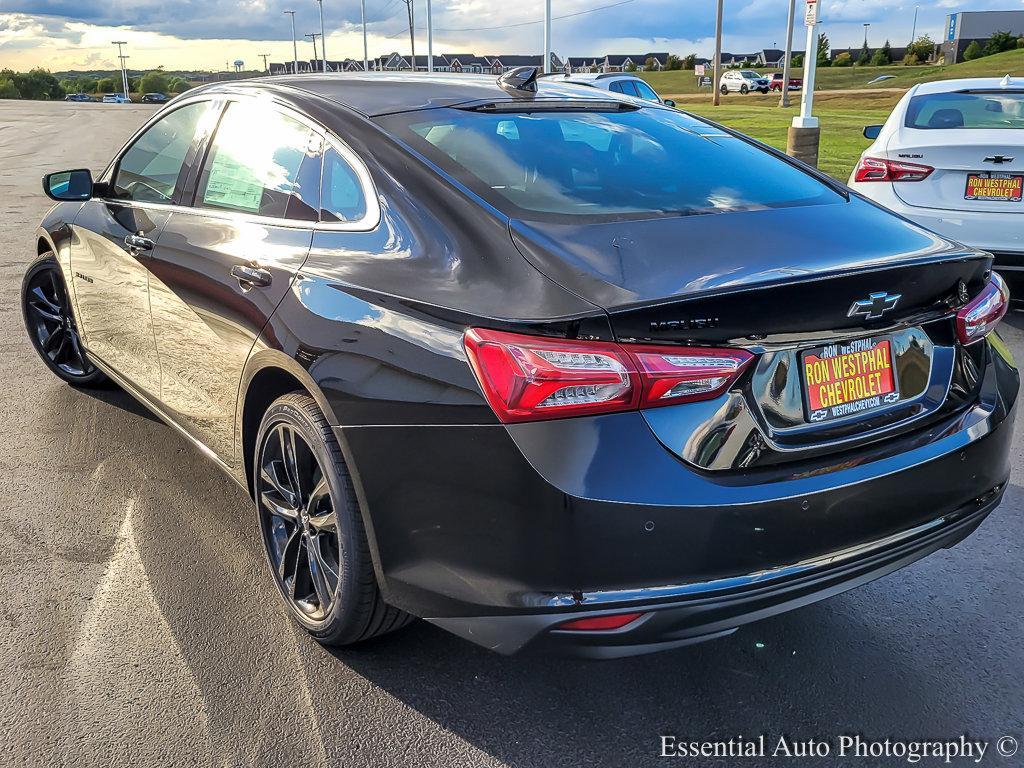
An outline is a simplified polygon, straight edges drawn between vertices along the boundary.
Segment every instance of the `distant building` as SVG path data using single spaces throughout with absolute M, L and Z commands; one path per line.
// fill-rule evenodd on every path
M 785 58 L 785 51 L 778 49 L 762 49 L 756 56 L 754 63 L 758 66 L 762 67 L 777 68 L 783 67 Z M 804 51 L 800 50 L 793 50 L 791 56 L 803 56 Z
M 947 14 L 944 36 L 938 47 L 946 63 L 958 63 L 964 60 L 963 53 L 970 44 L 976 41 L 982 45 L 997 32 L 1009 32 L 1016 36 L 1024 36 L 1024 10 L 1010 10 L 1006 11 L 967 11 Z

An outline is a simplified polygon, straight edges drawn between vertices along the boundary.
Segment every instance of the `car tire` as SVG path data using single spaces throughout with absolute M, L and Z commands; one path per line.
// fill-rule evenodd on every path
M 746 84 L 742 84 L 739 89 L 741 94 L 745 95 L 749 92 L 749 88 Z
M 767 94 L 769 93 L 769 89 L 767 88 L 763 88 L 759 89 L 759 92 L 763 94 Z
M 723 95 L 728 95 L 729 91 L 728 86 L 724 84 L 720 86 L 720 93 Z
M 53 252 L 44 252 L 31 263 L 23 279 L 21 293 L 22 314 L 30 340 L 40 358 L 57 377 L 74 387 L 98 387 L 107 383 L 108 379 L 89 358 L 82 345 L 63 274 Z
M 384 603 L 376 578 L 361 513 L 352 480 L 333 430 L 312 397 L 304 392 L 294 392 L 276 399 L 264 414 L 257 437 L 253 469 L 253 488 L 265 554 L 273 579 L 293 618 L 317 641 L 326 645 L 349 645 L 394 631 L 412 622 L 415 617 Z

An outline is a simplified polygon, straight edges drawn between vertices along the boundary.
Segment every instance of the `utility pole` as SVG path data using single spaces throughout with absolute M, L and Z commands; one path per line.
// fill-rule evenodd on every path
M 427 43 L 428 47 L 427 60 L 427 69 L 428 73 L 433 73 L 434 69 L 433 60 L 433 47 L 432 24 L 432 15 L 431 0 L 426 0 L 427 22 Z
M 720 90 L 722 39 L 723 7 L 725 0 L 718 0 L 717 7 L 716 36 L 715 49 L 713 65 L 713 82 L 712 86 L 713 94 L 713 104 L 716 106 L 720 105 Z
M 360 0 L 361 23 L 363 36 L 364 58 L 364 72 L 369 72 L 368 54 L 367 31 L 365 9 L 365 0 Z
M 320 33 L 308 33 L 304 36 L 312 40 L 314 51 L 314 61 L 319 58 L 317 51 L 316 37 L 320 37 Z
M 411 48 L 411 61 L 412 71 L 416 72 L 415 38 L 414 5 L 414 0 L 404 0 L 407 7 L 407 11 Z
M 916 34 L 916 25 L 917 23 L 919 6 L 915 5 L 913 25 L 912 29 L 911 42 L 912 44 L 915 40 Z
M 293 47 L 293 74 L 298 74 L 298 63 L 297 44 L 295 26 L 295 15 L 296 11 L 292 10 L 286 10 L 282 12 L 291 17 L 291 27 Z
M 264 60 L 264 71 L 269 74 L 268 58 L 270 54 L 266 53 L 257 54 Z
M 323 0 L 317 0 L 319 8 L 319 14 L 321 30 L 321 40 L 322 72 L 327 73 L 326 45 L 326 41 L 324 25 L 323 8 Z
M 125 61 L 128 57 L 122 53 L 122 46 L 127 45 L 127 41 L 114 41 L 111 43 L 118 47 L 118 58 L 120 62 L 122 73 L 123 92 L 126 99 L 129 99 L 129 87 Z
M 550 73 L 551 69 L 551 62 L 552 40 L 551 33 L 552 9 L 551 0 L 545 0 L 544 31 L 544 52 L 543 73 Z
M 792 56 L 792 42 L 796 0 L 789 0 L 785 55 L 782 80 L 782 87 L 779 106 L 785 108 L 790 107 L 789 91 L 790 71 Z

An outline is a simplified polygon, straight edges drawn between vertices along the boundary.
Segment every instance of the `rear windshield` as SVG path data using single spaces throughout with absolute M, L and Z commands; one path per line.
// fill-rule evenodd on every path
M 1024 92 L 950 92 L 920 95 L 912 97 L 908 106 L 905 125 L 910 128 L 925 129 L 949 129 L 953 128 L 990 129 L 1024 128 Z
M 626 112 L 560 112 L 486 113 L 449 109 L 435 109 L 389 116 L 381 121 L 385 128 L 509 216 L 524 219 L 562 220 L 567 217 L 636 218 L 818 204 L 840 200 L 838 193 L 814 177 L 748 142 L 672 109 L 645 108 Z

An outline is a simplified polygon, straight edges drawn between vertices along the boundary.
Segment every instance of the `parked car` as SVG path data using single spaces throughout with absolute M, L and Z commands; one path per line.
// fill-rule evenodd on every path
M 849 185 L 859 193 L 936 232 L 995 254 L 995 267 L 1011 278 L 1024 278 L 1024 200 L 1024 78 L 982 78 L 938 81 L 916 85 L 901 99 L 883 125 L 866 127 L 864 136 L 874 141 L 863 153 L 850 179 Z
M 142 96 L 141 102 L 146 103 L 163 104 L 169 101 L 169 97 L 162 93 L 147 93 Z
M 118 104 L 127 103 L 131 103 L 131 99 L 123 94 L 105 94 L 102 98 L 102 103 L 114 103 Z
M 773 75 L 769 85 L 769 90 L 781 92 L 782 91 L 783 73 L 777 72 L 773 74 Z M 788 91 L 799 90 L 802 88 L 802 78 L 790 77 L 788 83 Z
M 664 104 L 671 107 L 675 107 L 675 102 L 670 99 L 663 99 L 643 79 L 627 73 L 600 73 L 596 74 L 584 73 L 565 74 L 565 82 L 575 83 L 630 96 L 652 102 Z
M 768 93 L 770 86 L 769 79 L 752 70 L 730 70 L 721 75 L 719 88 L 722 94 L 727 94 L 731 92 L 738 92 L 744 95 L 753 90 L 762 93 Z
M 831 179 L 732 131 L 683 112 L 514 70 L 501 77 L 315 75 L 203 85 L 169 104 L 142 126 L 95 181 L 87 169 L 50 173 L 43 188 L 58 204 L 43 218 L 21 296 L 28 334 L 43 363 L 62 380 L 84 388 L 111 378 L 198 447 L 253 497 L 270 573 L 291 616 L 322 643 L 348 644 L 394 630 L 418 616 L 501 654 L 532 647 L 606 657 L 658 650 L 726 635 L 740 625 L 820 600 L 893 571 L 969 535 L 1000 501 L 1007 483 L 1019 373 L 994 330 L 1006 308 L 1006 291 L 987 254 L 942 238 L 862 199 Z
M 93 101 L 92 97 L 87 94 L 83 93 L 78 93 L 74 94 L 67 94 L 64 99 L 65 101 L 70 102 L 89 102 Z

